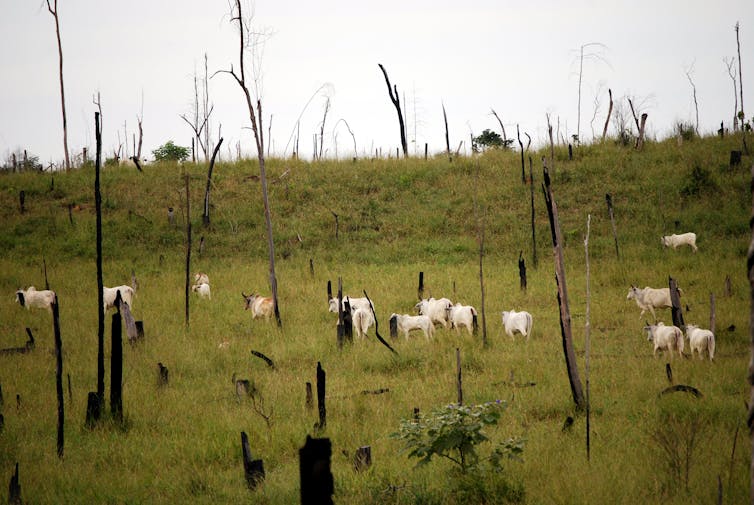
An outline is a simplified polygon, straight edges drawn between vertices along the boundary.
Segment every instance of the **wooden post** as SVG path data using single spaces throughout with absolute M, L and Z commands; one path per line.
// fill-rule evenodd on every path
M 568 145 L 568 151 L 569 161 L 572 161 L 573 159 L 573 150 L 572 145 L 570 142 Z
M 417 295 L 419 300 L 422 300 L 424 297 L 424 272 L 420 271 L 419 274 L 418 286 Z
M 370 467 L 372 463 L 371 450 L 371 446 L 362 446 L 357 449 L 354 458 L 354 471 L 359 472 L 366 470 Z
M 325 429 L 326 425 L 326 406 L 325 401 L 326 379 L 326 374 L 322 367 L 320 362 L 318 362 L 316 374 L 317 396 L 318 409 L 319 417 L 319 421 L 315 427 L 320 431 Z
M 307 411 L 311 411 L 313 407 L 313 396 L 312 383 L 310 382 L 306 382 L 306 403 L 305 403 Z
M 19 193 L 20 212 L 22 215 L 25 211 L 25 191 L 21 190 Z
M 520 251 L 518 262 L 519 275 L 520 279 L 520 289 L 525 292 L 527 288 L 527 278 L 525 261 L 522 255 L 523 251 Z
M 122 324 L 120 310 L 112 315 L 111 332 L 111 380 L 110 401 L 111 415 L 118 423 L 122 422 L 122 377 L 123 365 L 122 361 L 123 357 L 122 344 Z M 116 296 L 116 307 L 119 307 L 118 298 L 120 298 L 120 291 Z
M 685 332 L 685 324 L 683 318 L 683 313 L 680 301 L 680 296 L 675 279 L 669 276 L 669 288 L 672 306 L 671 308 L 673 324 Z
M 190 209 L 189 176 L 187 173 L 185 176 L 186 204 L 186 230 L 187 242 L 186 249 L 185 272 L 185 325 L 188 329 L 190 322 L 189 314 L 190 286 L 190 273 L 191 251 L 191 220 Z
M 643 147 L 644 139 L 644 135 L 646 122 L 648 115 L 647 113 L 642 113 L 640 122 L 638 130 L 638 136 L 636 146 L 637 149 L 641 150 Z
M 12 156 L 12 167 L 14 174 L 18 169 L 17 162 L 17 158 L 15 153 L 12 153 L 11 158 Z
M 9 488 L 9 492 L 8 501 L 9 505 L 22 505 L 21 492 L 21 488 L 19 480 L 19 465 L 16 461 L 15 467 L 15 471 L 10 481 Z
M 710 296 L 710 324 L 709 328 L 712 333 L 715 334 L 716 321 L 715 304 L 715 295 L 711 291 Z
M 462 373 L 460 349 L 456 347 L 456 361 L 457 393 L 458 405 L 463 405 Z
M 553 246 L 553 257 L 555 264 L 555 273 L 562 339 L 564 353 L 569 381 L 574 402 L 579 409 L 584 407 L 585 401 L 574 349 L 571 325 L 571 319 L 566 282 L 565 269 L 562 246 L 562 240 L 557 207 L 551 185 L 550 177 L 547 168 L 545 168 L 543 189 L 551 230 Z
M 218 154 L 224 138 L 221 137 L 215 147 L 209 164 L 204 200 L 203 225 L 206 227 L 210 225 L 210 193 L 213 170 L 217 154 Z
M 262 459 L 253 460 L 251 453 L 247 434 L 245 432 L 241 432 L 242 453 L 245 478 L 249 489 L 254 490 L 265 478 L 265 473 Z
M 57 410 L 58 414 L 57 433 L 57 453 L 59 458 L 62 459 L 64 454 L 64 405 L 63 388 L 62 371 L 63 367 L 62 356 L 62 341 L 60 332 L 59 315 L 59 303 L 57 295 L 55 295 L 52 305 L 54 338 L 55 342 L 56 372 L 56 390 L 58 406 Z
M 300 483 L 301 505 L 329 505 L 333 503 L 332 496 L 334 492 L 334 480 L 330 469 L 331 459 L 331 441 L 327 438 L 314 439 L 307 435 L 306 443 L 299 451 Z
M 742 151 L 738 150 L 731 150 L 730 153 L 729 166 L 731 169 L 741 164 L 742 156 Z
M 427 160 L 428 158 L 428 143 L 425 143 L 424 150 L 424 159 Z
M 136 330 L 137 334 L 136 341 L 140 341 L 144 339 L 144 325 L 143 321 L 135 321 Z
M 607 193 L 605 196 L 608 210 L 611 222 L 615 245 L 616 257 L 619 261 L 620 259 L 618 243 L 616 225 L 615 223 L 613 207 L 611 194 Z
M 389 319 L 389 327 L 390 337 L 393 339 L 397 338 L 398 334 L 397 323 L 397 318 L 398 317 L 394 316 Z

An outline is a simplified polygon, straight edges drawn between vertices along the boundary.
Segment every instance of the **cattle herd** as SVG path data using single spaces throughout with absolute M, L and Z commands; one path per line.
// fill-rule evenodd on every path
M 464 327 L 470 336 L 477 330 L 477 311 L 473 306 L 454 303 L 447 298 L 431 298 L 418 301 L 415 306 L 416 315 L 392 313 L 390 317 L 391 325 L 408 340 L 410 331 L 421 331 L 427 340 L 434 338 L 435 328 L 439 325 L 446 329 L 455 329 L 458 335 Z M 647 324 L 644 329 L 653 345 L 653 355 L 657 356 L 658 351 L 667 351 L 672 359 L 674 351 L 682 355 L 685 349 L 683 331 L 676 326 L 666 326 L 662 321 L 658 322 L 655 310 L 672 307 L 669 288 L 652 288 L 648 286 L 641 288 L 631 285 L 626 300 L 634 300 L 641 311 L 640 320 L 648 310 L 655 320 L 655 324 Z M 376 324 L 374 306 L 368 298 L 343 296 L 341 311 L 350 308 L 353 328 L 358 338 L 365 338 L 370 327 Z M 688 323 L 685 329 L 692 356 L 696 352 L 701 360 L 705 351 L 711 361 L 715 358 L 715 337 L 712 331 Z M 531 334 L 533 318 L 529 312 L 510 310 L 502 312 L 502 324 L 507 335 L 514 339 L 516 332 L 528 339 Z M 37 290 L 31 286 L 16 291 L 16 302 L 27 308 L 42 308 L 50 310 L 55 300 L 55 293 L 50 290 Z M 263 318 L 268 322 L 274 312 L 274 300 L 252 292 L 249 296 L 242 292 L 246 310 L 251 310 L 252 319 Z M 104 311 L 115 306 L 118 292 L 122 301 L 132 307 L 135 291 L 131 286 L 122 285 L 110 288 L 103 287 Z M 690 246 L 696 252 L 696 233 L 686 233 L 661 237 L 661 243 L 666 247 Z M 191 288 L 199 297 L 211 299 L 209 277 L 205 272 L 195 273 L 195 283 Z M 338 298 L 329 298 L 329 312 L 339 313 Z

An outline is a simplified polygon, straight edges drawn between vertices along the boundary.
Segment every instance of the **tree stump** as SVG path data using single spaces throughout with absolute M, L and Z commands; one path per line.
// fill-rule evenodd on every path
M 330 469 L 331 457 L 331 441 L 327 438 L 315 439 L 307 435 L 306 443 L 299 451 L 301 505 L 329 505 L 333 503 L 332 497 L 334 490 L 334 480 Z
M 357 449 L 355 454 L 353 463 L 354 465 L 354 471 L 359 472 L 366 470 L 371 467 L 372 462 L 371 451 L 371 446 L 362 446 Z
M 319 421 L 314 427 L 318 430 L 324 430 L 326 426 L 326 406 L 325 401 L 326 379 L 326 372 L 322 369 L 320 361 L 317 365 L 317 401 L 318 405 Z
M 253 491 L 265 478 L 265 473 L 262 459 L 253 460 L 252 457 L 249 446 L 248 436 L 245 432 L 241 432 L 242 453 L 244 468 L 244 472 L 248 488 Z

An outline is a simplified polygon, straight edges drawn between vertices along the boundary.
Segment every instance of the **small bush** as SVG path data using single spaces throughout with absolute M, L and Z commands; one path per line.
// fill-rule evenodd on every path
M 693 125 L 680 122 L 676 124 L 676 133 L 682 140 L 686 141 L 690 141 L 695 139 L 697 135 L 695 127 Z
M 688 176 L 685 184 L 681 190 L 681 194 L 687 197 L 700 195 L 705 192 L 717 191 L 718 187 L 710 171 L 696 164 Z

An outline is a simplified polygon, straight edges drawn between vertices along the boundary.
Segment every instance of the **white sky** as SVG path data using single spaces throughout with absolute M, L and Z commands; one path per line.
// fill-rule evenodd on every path
M 257 0 L 254 9 L 254 26 L 272 31 L 263 48 L 261 77 L 265 135 L 272 116 L 272 152 L 283 155 L 302 110 L 300 156 L 310 158 L 327 96 L 332 100 L 324 131 L 326 156 L 338 157 L 353 156 L 353 142 L 341 119 L 345 119 L 354 132 L 359 156 L 379 148 L 386 154 L 400 145 L 397 118 L 378 64 L 383 63 L 393 84 L 397 84 L 405 108 L 410 149 L 423 153 L 425 141 L 433 153 L 444 149 L 442 102 L 447 109 L 452 149 L 487 128 L 500 132 L 491 107 L 502 117 L 508 137 L 514 137 L 517 123 L 538 142 L 544 141 L 547 112 L 563 137 L 575 133 L 577 123 L 578 59 L 580 45 L 598 41 L 606 47 L 590 47 L 603 58 L 584 60 L 580 136 L 587 141 L 600 134 L 607 111 L 607 87 L 611 88 L 617 105 L 631 95 L 647 114 L 649 135 L 665 138 L 677 122 L 695 123 L 692 89 L 685 72 L 693 67 L 701 132 L 710 133 L 724 120 L 729 127 L 734 109 L 733 84 L 722 59 L 736 57 L 735 23 L 740 20 L 746 116 L 754 117 L 754 55 L 754 0 L 565 1 L 441 0 L 321 1 Z M 238 30 L 229 21 L 227 0 L 59 0 L 70 152 L 74 155 L 87 145 L 94 152 L 94 95 L 99 91 L 103 109 L 103 149 L 108 157 L 128 133 L 129 150 L 143 98 L 144 156 L 151 159 L 151 151 L 168 140 L 189 147 L 193 133 L 179 115 L 192 115 L 194 72 L 202 76 L 204 53 L 209 57 L 209 72 L 238 66 Z M 44 163 L 63 161 L 58 61 L 53 19 L 42 0 L 0 0 L 0 160 L 25 147 Z M 244 155 L 255 156 L 244 98 L 235 82 L 225 73 L 210 80 L 211 119 L 213 143 L 222 124 L 224 159 L 240 140 Z M 597 96 L 600 108 L 592 124 Z

